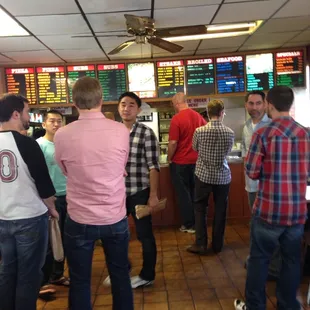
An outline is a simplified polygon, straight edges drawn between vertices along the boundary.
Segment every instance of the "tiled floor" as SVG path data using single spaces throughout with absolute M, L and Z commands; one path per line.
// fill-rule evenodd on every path
M 245 280 L 246 272 L 243 267 L 244 261 L 248 253 L 249 235 L 248 225 L 233 225 L 226 228 L 225 246 L 221 254 L 200 257 L 186 252 L 186 247 L 193 242 L 194 236 L 179 232 L 177 229 L 155 229 L 158 251 L 157 275 L 154 286 L 134 291 L 134 297 L 135 309 L 143 310 L 200 310 L 204 309 L 213 310 L 221 309 L 226 310 L 233 309 L 233 299 L 244 295 Z M 101 248 L 97 247 L 94 253 L 92 279 L 93 309 L 112 309 L 112 297 L 109 288 L 103 287 L 102 282 L 107 275 L 103 252 Z M 60 310 L 67 309 L 68 288 L 57 287 L 57 297 L 55 301 L 45 303 L 38 300 L 38 310 L 56 309 Z M 130 246 L 130 256 L 133 266 L 132 275 L 138 275 L 142 263 L 141 254 L 141 247 L 133 232 Z M 267 286 L 267 309 L 275 309 L 275 283 L 270 282 Z M 300 299 L 305 309 L 309 309 L 305 305 L 306 294 L 309 279 L 304 279 L 300 289 Z

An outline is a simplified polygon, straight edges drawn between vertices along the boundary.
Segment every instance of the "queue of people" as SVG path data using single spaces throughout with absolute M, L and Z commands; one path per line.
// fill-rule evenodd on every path
M 69 310 L 92 310 L 91 289 L 92 256 L 97 240 L 101 240 L 109 275 L 103 283 L 111 286 L 114 310 L 133 309 L 133 289 L 154 284 L 156 275 L 157 248 L 152 226 L 152 215 L 137 219 L 135 205 L 148 205 L 152 208 L 158 206 L 159 170 L 160 172 L 158 139 L 150 128 L 136 121 L 142 105 L 141 99 L 134 93 L 126 92 L 119 98 L 118 109 L 122 122 L 118 123 L 110 116 L 102 114 L 102 90 L 98 79 L 83 77 L 76 82 L 72 91 L 73 100 L 80 119 L 63 127 L 62 114 L 52 109 L 45 114 L 43 124 L 45 135 L 36 141 L 21 134 L 29 128 L 29 108 L 27 99 L 21 96 L 9 94 L 0 98 L 0 155 L 1 167 L 0 198 L 0 250 L 1 254 L 0 275 L 0 310 L 36 309 L 36 298 L 56 293 L 53 285 L 69 286 Z M 270 90 L 266 98 L 264 92 L 254 91 L 247 95 L 245 107 L 250 116 L 243 129 L 242 152 L 245 164 L 246 189 L 252 214 L 250 252 L 247 261 L 246 301 L 235 300 L 234 305 L 237 310 L 266 309 L 265 283 L 269 274 L 278 278 L 278 309 L 300 309 L 296 296 L 300 278 L 300 248 L 307 211 L 305 198 L 307 179 L 310 173 L 310 132 L 288 116 L 294 98 L 293 91 L 289 87 L 277 86 Z M 186 250 L 197 255 L 208 255 L 211 251 L 217 254 L 223 249 L 231 174 L 226 158 L 234 143 L 234 132 L 224 124 L 225 108 L 222 100 L 211 100 L 207 107 L 208 124 L 200 114 L 189 108 L 184 93 L 177 93 L 171 101 L 177 114 L 172 118 L 169 136 L 168 159 L 182 219 L 181 232 L 196 234 L 195 243 Z M 69 278 L 64 277 L 64 263 L 54 261 L 48 238 L 48 216 L 58 219 L 69 269 Z M 143 265 L 139 274 L 130 278 L 131 264 L 128 258 L 129 235 L 128 216 L 132 216 L 142 249 Z M 209 197 L 212 192 L 215 204 L 211 248 L 209 248 L 206 221 Z

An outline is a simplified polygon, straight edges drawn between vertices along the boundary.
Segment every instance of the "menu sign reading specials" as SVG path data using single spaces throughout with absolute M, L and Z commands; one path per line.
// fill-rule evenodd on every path
M 248 55 L 246 57 L 246 63 L 247 85 L 247 91 L 258 90 L 267 90 L 271 89 L 274 85 L 274 76 L 273 53 L 264 53 L 266 54 Z
M 157 70 L 158 92 L 158 97 L 160 98 L 171 97 L 179 92 L 184 92 L 184 63 L 181 59 L 177 61 L 157 62 Z
M 276 73 L 277 85 L 283 85 L 291 87 L 304 87 L 305 85 L 304 59 L 303 55 L 303 51 L 292 51 L 288 52 L 280 52 L 276 53 Z
M 216 71 L 217 91 L 219 94 L 228 93 L 236 93 L 245 91 L 244 78 L 245 71 L 244 68 L 244 56 L 231 56 L 229 57 L 222 57 L 216 58 Z
M 75 82 L 80 78 L 85 76 L 89 76 L 94 78 L 96 77 L 95 70 L 95 66 L 93 65 L 85 65 L 81 66 L 69 66 L 67 67 L 68 77 L 69 100 L 69 102 L 73 103 L 72 96 L 72 89 Z
M 6 83 L 7 93 L 20 94 L 27 98 L 31 104 L 36 104 L 37 101 L 36 96 L 36 90 L 35 79 L 34 68 L 11 68 L 5 70 L 6 76 Z
M 98 78 L 102 87 L 103 91 L 103 97 L 104 101 L 117 101 L 122 93 L 126 92 L 126 79 L 125 64 L 107 64 L 105 65 L 98 65 L 97 70 L 98 68 Z
M 186 60 L 186 83 L 187 95 L 203 95 L 214 94 L 215 90 L 214 79 L 214 67 L 213 58 L 209 58 L 205 59 Z
M 38 94 L 39 104 L 63 104 L 67 103 L 66 80 L 65 73 L 65 69 L 62 65 L 61 67 L 36 67 L 37 76 Z

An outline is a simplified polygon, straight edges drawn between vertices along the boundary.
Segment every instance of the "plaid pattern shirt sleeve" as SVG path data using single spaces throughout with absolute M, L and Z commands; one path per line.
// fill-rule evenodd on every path
M 153 130 L 149 128 L 149 129 L 146 130 L 145 135 L 145 146 L 144 144 L 145 151 L 146 161 L 149 170 L 154 169 L 158 171 L 160 170 L 159 157 L 159 147 L 157 139 Z
M 198 151 L 198 136 L 197 129 L 196 129 L 193 136 L 192 145 L 193 150 Z

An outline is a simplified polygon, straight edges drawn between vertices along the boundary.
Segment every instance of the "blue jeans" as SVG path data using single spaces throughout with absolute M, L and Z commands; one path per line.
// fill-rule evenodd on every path
M 129 244 L 129 229 L 127 217 L 112 225 L 92 225 L 80 224 L 74 221 L 67 215 L 65 226 L 64 241 L 69 269 L 70 280 L 69 297 L 69 310 L 92 310 L 91 295 L 91 285 L 92 263 L 93 253 L 96 240 L 101 239 L 106 258 L 106 262 L 111 280 L 113 300 L 113 310 L 133 310 L 133 296 L 129 274 L 128 248 Z
M 2 258 L 0 265 L 0 310 L 35 310 L 41 282 L 42 274 L 41 270 L 43 266 L 47 249 L 48 237 L 48 213 L 34 218 L 17 220 L 0 220 L 0 250 Z
M 250 256 L 247 269 L 246 292 L 246 302 L 247 310 L 266 310 L 266 301 L 265 286 L 268 274 L 268 266 L 271 258 L 276 248 L 280 245 L 280 250 L 282 258 L 282 266 L 277 283 L 277 309 L 282 310 L 300 310 L 300 305 L 296 297 L 300 281 L 301 249 L 301 243 L 304 230 L 304 225 L 283 226 L 270 224 L 257 217 L 253 217 L 251 221 L 251 233 Z

